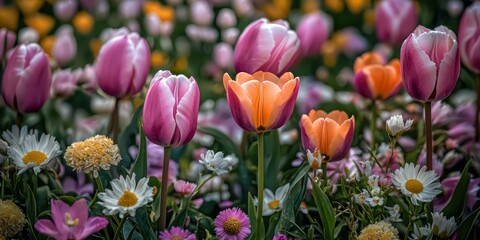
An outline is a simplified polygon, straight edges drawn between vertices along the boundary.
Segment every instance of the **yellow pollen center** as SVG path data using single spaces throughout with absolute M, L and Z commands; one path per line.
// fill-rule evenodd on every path
M 235 235 L 239 233 L 241 229 L 241 224 L 239 219 L 234 217 L 230 217 L 224 222 L 223 226 L 224 232 L 228 234 L 229 235 Z
M 137 203 L 138 199 L 138 198 L 134 193 L 127 191 L 125 191 L 118 201 L 118 205 L 122 206 L 123 207 L 129 207 L 133 206 Z
M 169 239 L 174 240 L 184 240 L 184 238 L 179 236 L 173 236 Z
M 79 221 L 79 219 L 77 218 L 73 220 L 70 214 L 69 213 L 65 213 L 65 217 L 66 223 L 69 227 L 73 227 L 77 225 L 78 225 Z
M 278 200 L 274 200 L 268 203 L 268 207 L 271 209 L 275 209 L 276 208 L 280 205 L 280 201 Z
M 405 184 L 405 188 L 409 191 L 413 193 L 418 194 L 422 192 L 424 188 L 423 184 L 418 180 L 416 179 L 409 179 Z
M 47 155 L 42 152 L 34 150 L 30 151 L 22 158 L 23 163 L 27 165 L 30 163 L 34 163 L 37 167 L 38 166 L 48 158 Z

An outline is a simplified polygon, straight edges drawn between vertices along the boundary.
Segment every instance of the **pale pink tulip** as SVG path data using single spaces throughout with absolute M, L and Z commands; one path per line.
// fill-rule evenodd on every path
M 71 19 L 76 12 L 77 10 L 78 1 L 76 0 L 59 0 L 61 1 L 56 1 L 54 4 L 54 10 L 55 16 L 59 19 L 63 21 L 67 21 Z
M 231 67 L 233 64 L 233 51 L 232 46 L 226 43 L 219 43 L 215 45 L 213 52 L 214 56 L 214 60 L 217 65 L 218 66 L 223 69 L 227 69 Z
M 402 43 L 415 28 L 417 24 L 417 13 L 414 2 L 410 0 L 382 0 L 375 8 L 375 23 L 377 38 L 382 42 L 394 45 L 401 45 Z
M 301 48 L 304 55 L 319 55 L 321 47 L 328 37 L 331 29 L 331 21 L 326 15 L 321 12 L 316 12 L 304 16 L 301 21 L 297 29 L 297 34 L 301 41 Z
M 5 28 L 1 28 L 0 31 L 0 64 L 3 60 L 3 57 L 9 49 L 13 48 L 14 44 L 15 44 L 16 34 L 13 32 Z
M 480 74 L 480 9 L 480 2 L 476 2 L 466 9 L 464 14 L 460 23 L 459 34 L 459 40 L 460 50 L 462 61 L 466 67 L 475 73 Z
M 216 20 L 217 26 L 218 26 L 223 29 L 224 29 L 236 26 L 237 20 L 234 11 L 228 8 L 223 8 L 225 9 L 221 9 L 218 14 Z
M 52 49 L 52 55 L 55 60 L 62 66 L 67 64 L 76 56 L 77 50 L 77 45 L 75 36 L 73 34 L 73 29 L 69 26 L 64 26 L 57 31 L 56 38 L 55 42 Z
M 59 70 L 53 73 L 53 82 L 52 87 L 53 91 L 56 96 L 65 97 L 71 96 L 74 92 L 76 90 L 77 84 L 77 77 L 72 73 L 70 69 L 67 69 L 63 70 Z

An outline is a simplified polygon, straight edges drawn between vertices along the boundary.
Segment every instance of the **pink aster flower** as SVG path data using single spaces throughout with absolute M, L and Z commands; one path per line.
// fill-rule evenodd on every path
M 237 208 L 232 208 L 221 211 L 215 219 L 214 223 L 215 227 L 215 232 L 219 240 L 241 240 L 246 239 L 249 234 L 251 233 L 251 229 L 250 222 L 248 217 L 241 209 Z
M 173 227 L 169 230 L 166 230 L 160 233 L 159 238 L 159 239 L 166 240 L 174 240 L 178 239 L 191 240 L 196 240 L 196 236 L 189 231 L 181 228 L 179 227 Z
M 51 213 L 53 221 L 48 219 L 40 219 L 35 224 L 35 229 L 41 233 L 57 240 L 78 239 L 84 239 L 96 232 L 100 231 L 108 225 L 108 219 L 101 217 L 88 217 L 88 209 L 86 201 L 84 198 L 78 200 L 71 206 L 60 200 L 51 199 Z
M 178 193 L 183 196 L 187 196 L 191 194 L 193 192 L 197 185 L 193 183 L 182 180 L 177 180 L 179 181 L 175 181 L 174 186 L 174 190 Z

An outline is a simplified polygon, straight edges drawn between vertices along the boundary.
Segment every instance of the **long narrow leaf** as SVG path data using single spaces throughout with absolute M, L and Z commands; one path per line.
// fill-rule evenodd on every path
M 322 223 L 323 227 L 323 233 L 326 240 L 334 240 L 335 218 L 334 211 L 332 206 L 327 196 L 313 180 L 312 181 L 313 195 L 315 203 L 319 211 L 320 219 Z
M 469 161 L 464 168 L 460 179 L 449 201 L 442 211 L 445 216 L 449 218 L 453 216 L 456 218 L 458 218 L 463 215 L 464 210 L 466 206 L 467 195 L 468 193 L 468 189 L 470 181 L 470 176 L 469 169 L 471 162 Z

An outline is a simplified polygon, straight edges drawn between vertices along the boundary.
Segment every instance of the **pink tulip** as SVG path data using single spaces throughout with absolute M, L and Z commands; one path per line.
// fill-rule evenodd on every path
M 28 113 L 38 111 L 48 99 L 52 82 L 50 68 L 47 55 L 43 51 L 38 44 L 31 44 L 27 45 L 21 45 L 16 48 L 10 57 L 4 72 L 2 83 L 2 94 L 6 104 L 13 109 L 21 113 Z
M 84 198 L 78 200 L 71 206 L 65 203 L 61 200 L 57 200 L 51 199 L 51 214 L 53 220 L 43 219 L 38 220 L 35 224 L 35 229 L 41 233 L 57 240 L 78 239 L 85 239 L 94 233 L 100 231 L 108 225 L 109 221 L 103 217 L 88 217 L 88 212 L 89 212 L 86 201 Z
M 121 15 L 123 19 L 131 19 L 136 18 L 139 14 L 141 10 L 142 6 L 142 2 L 137 0 L 125 0 L 121 2 L 119 6 L 119 11 L 120 17 Z
M 52 53 L 53 58 L 62 66 L 67 64 L 76 56 L 77 50 L 77 45 L 75 37 L 73 34 L 73 30 L 70 26 L 66 26 L 60 28 L 57 32 L 55 42 L 53 46 Z
M 300 41 L 296 33 L 289 29 L 289 24 L 285 21 L 280 20 L 270 23 L 267 19 L 263 18 L 249 24 L 240 36 L 234 51 L 234 67 L 237 72 L 245 72 L 252 74 L 258 71 L 271 72 L 278 76 L 288 71 L 296 63 L 300 56 Z
M 159 71 L 154 77 L 145 98 L 143 113 L 143 125 L 146 136 L 149 140 L 158 145 L 175 147 L 188 143 L 194 136 L 197 126 L 197 119 L 199 107 L 200 93 L 197 83 L 193 77 L 188 78 L 183 75 L 173 75 L 168 71 Z
M 460 50 L 462 61 L 466 67 L 477 74 L 480 73 L 480 12 L 480 2 L 475 2 L 469 7 L 465 11 L 462 18 L 460 23 L 459 34 L 459 40 Z
M 53 75 L 53 81 L 52 88 L 55 95 L 62 97 L 67 97 L 72 95 L 76 89 L 77 85 L 77 79 L 75 75 L 68 69 L 64 69 L 66 70 L 62 70 L 56 71 Z
M 214 17 L 214 13 L 212 8 L 208 2 L 207 1 L 199 0 L 200 1 L 195 1 L 191 4 L 190 9 L 191 15 L 191 19 L 194 24 L 207 26 L 211 23 Z
M 5 28 L 1 28 L 0 31 L 0 64 L 3 60 L 3 57 L 9 49 L 13 48 L 13 47 L 15 43 L 16 36 L 14 32 L 12 32 Z
M 324 14 L 320 12 L 316 12 L 304 16 L 297 28 L 297 33 L 301 41 L 301 48 L 304 55 L 319 55 L 321 47 L 327 39 L 331 29 L 331 23 L 329 18 Z
M 421 101 L 437 101 L 446 98 L 453 90 L 458 79 L 460 68 L 460 56 L 456 36 L 452 31 L 443 26 L 438 27 L 433 30 L 428 29 L 422 26 L 418 26 L 416 30 L 405 40 L 401 48 L 401 53 L 400 57 L 401 65 L 401 72 L 404 85 L 407 92 L 412 98 Z
M 233 51 L 232 46 L 226 43 L 219 43 L 217 44 L 216 44 L 213 51 L 214 55 L 214 60 L 215 62 L 220 68 L 227 69 L 231 67 L 233 63 Z
M 375 8 L 375 23 L 377 38 L 382 42 L 394 45 L 401 45 L 402 43 L 415 28 L 417 24 L 417 14 L 414 2 L 410 0 L 383 0 Z
M 62 0 L 60 1 L 56 1 L 54 4 L 54 10 L 55 16 L 59 19 L 63 21 L 67 21 L 71 19 L 76 12 L 77 8 L 78 2 L 77 0 Z
M 115 37 L 106 42 L 101 48 L 95 65 L 97 78 L 100 88 L 106 93 L 117 98 L 134 95 L 142 89 L 145 83 L 150 67 L 150 51 L 147 42 L 136 33 L 131 33 Z
M 217 26 L 218 26 L 223 29 L 229 28 L 235 26 L 237 22 L 237 19 L 234 12 L 229 8 L 224 8 L 219 11 L 219 12 L 216 19 Z

